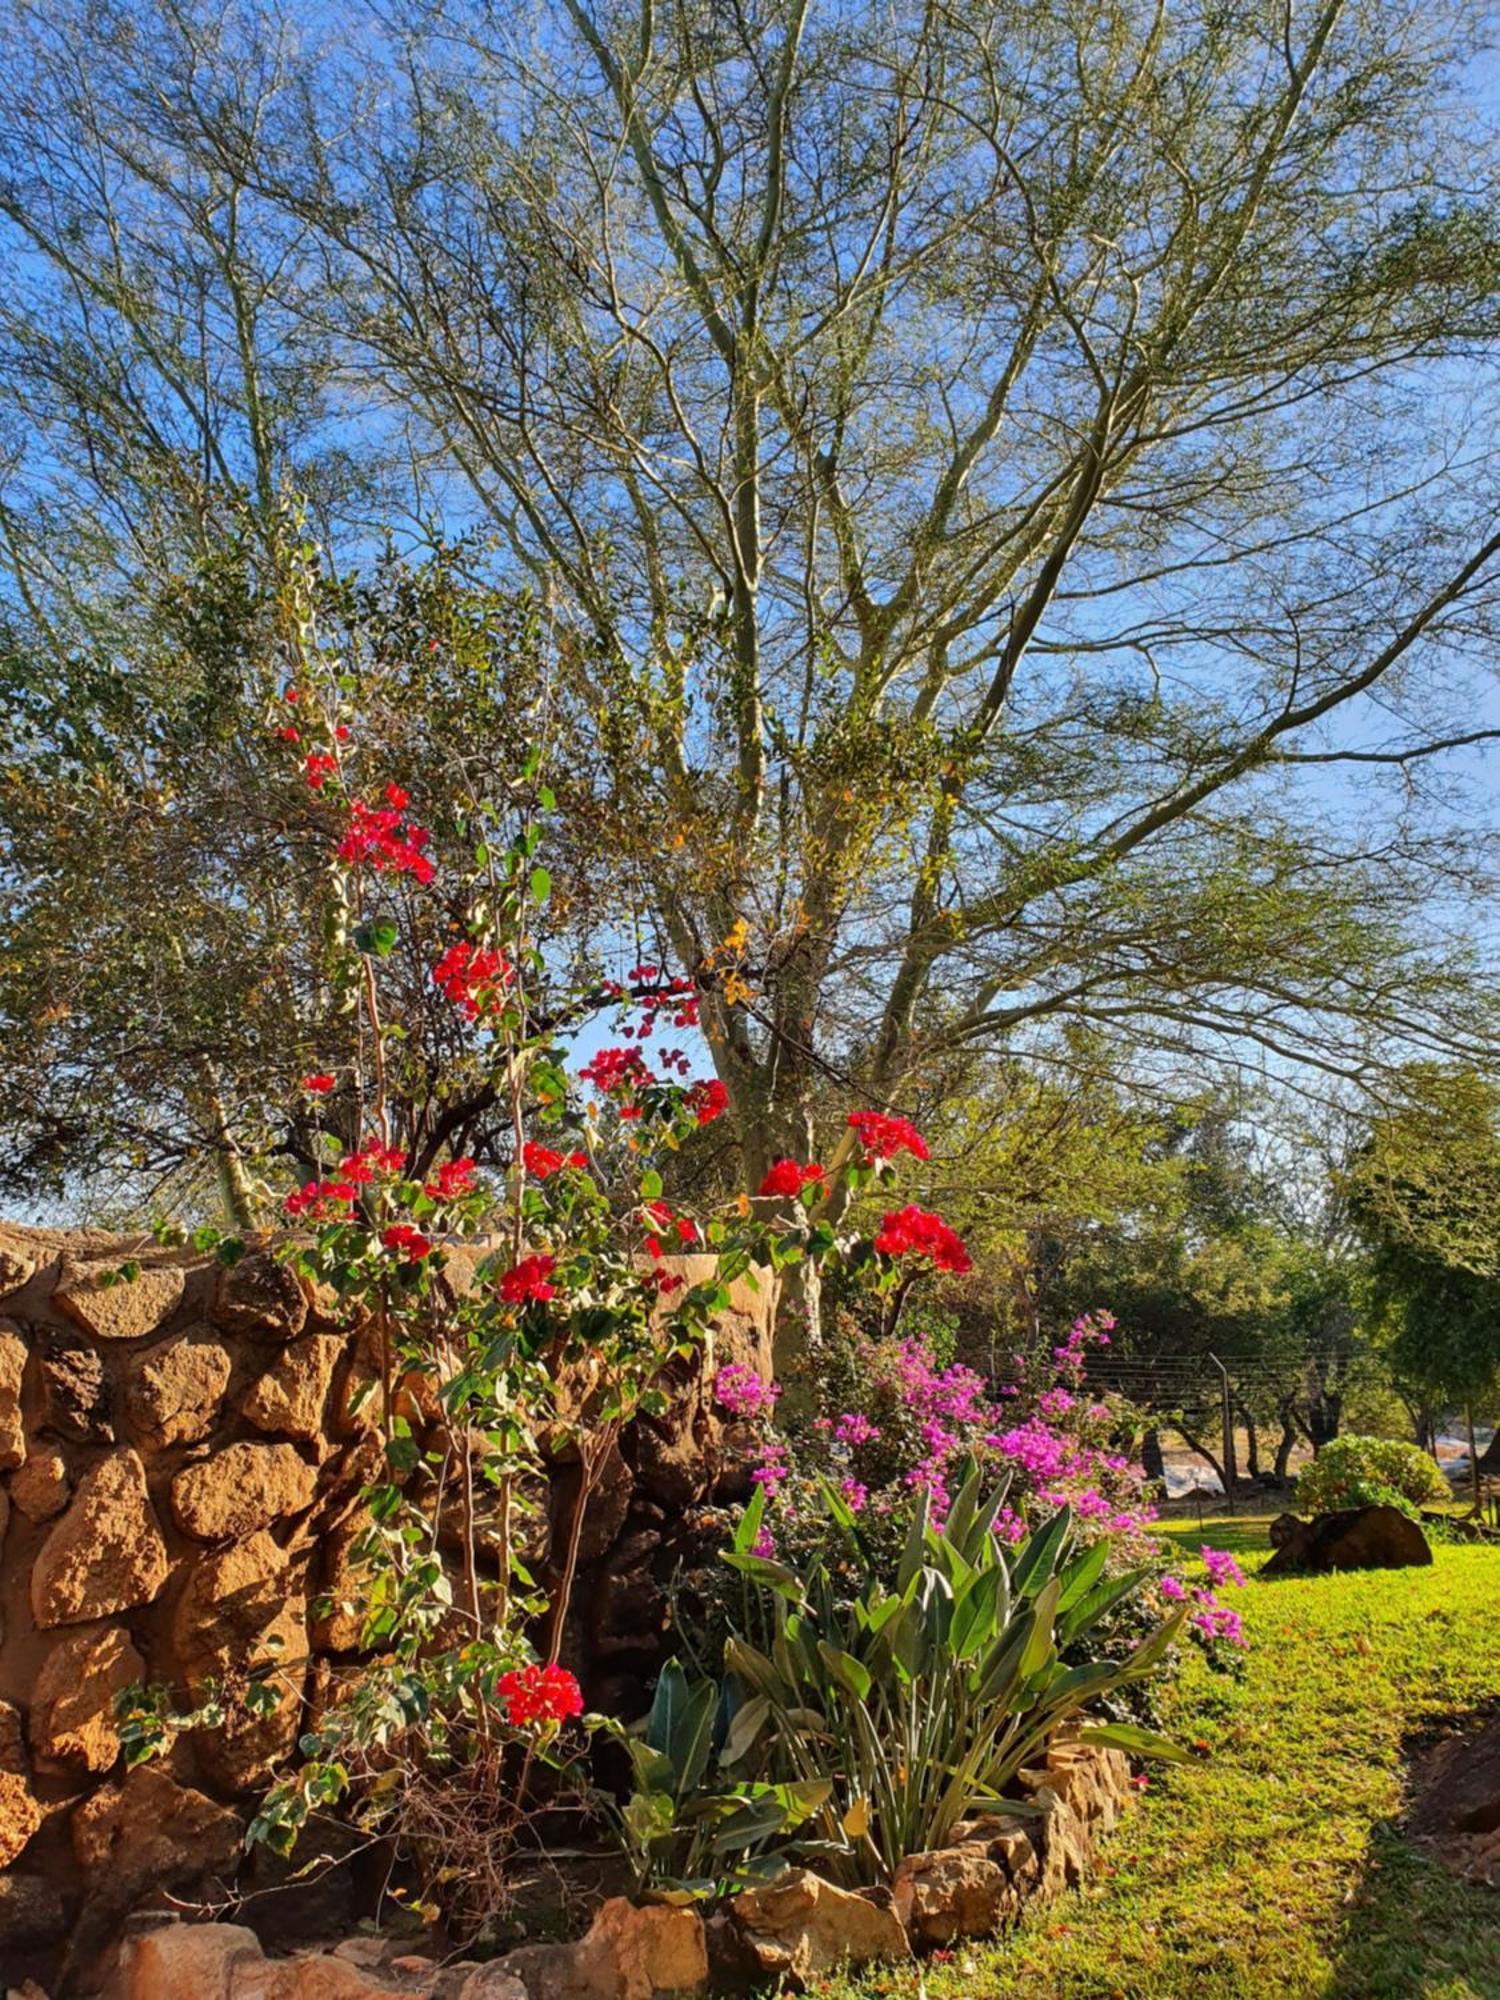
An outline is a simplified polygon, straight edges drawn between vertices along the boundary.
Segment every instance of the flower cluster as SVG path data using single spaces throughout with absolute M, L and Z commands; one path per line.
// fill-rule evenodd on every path
M 406 1261 L 417 1264 L 431 1254 L 434 1245 L 411 1224 L 392 1224 L 383 1231 L 381 1241 L 386 1248 L 398 1253 Z
M 799 1164 L 788 1158 L 777 1159 L 761 1181 L 758 1192 L 761 1197 L 796 1197 L 804 1187 L 823 1182 L 826 1177 L 824 1167 L 816 1163 Z
M 587 1168 L 588 1158 L 586 1152 L 577 1149 L 565 1154 L 534 1141 L 526 1141 L 522 1149 L 522 1163 L 526 1173 L 539 1180 L 545 1180 L 566 1168 L 575 1170 Z
M 332 1091 L 336 1085 L 334 1075 L 327 1073 L 315 1073 L 304 1077 L 301 1081 L 303 1091 L 312 1095 L 324 1095 Z
M 911 1258 L 929 1261 L 934 1269 L 962 1276 L 972 1268 L 971 1261 L 959 1236 L 941 1217 L 910 1204 L 899 1211 L 887 1213 L 874 1240 L 875 1252 L 894 1259 Z
M 604 1097 L 625 1100 L 622 1116 L 635 1109 L 634 1100 L 641 1091 L 653 1085 L 657 1080 L 638 1050 L 621 1047 L 600 1049 L 589 1064 L 579 1069 L 580 1080 L 590 1083 Z
M 463 1157 L 444 1162 L 435 1170 L 434 1178 L 425 1184 L 424 1191 L 432 1200 L 446 1202 L 462 1198 L 474 1192 L 477 1167 L 473 1158 Z
M 503 1704 L 506 1719 L 513 1727 L 526 1728 L 541 1724 L 560 1724 L 583 1713 L 584 1704 L 579 1683 L 571 1672 L 556 1665 L 542 1666 L 533 1664 L 501 1674 L 496 1684 L 496 1691 Z
M 281 1206 L 288 1219 L 325 1220 L 346 1215 L 357 1198 L 356 1188 L 350 1182 L 314 1179 L 286 1195 Z
M 858 1136 L 866 1166 L 893 1160 L 899 1152 L 905 1151 L 922 1163 L 930 1158 L 929 1148 L 912 1123 L 904 1117 L 867 1110 L 849 1114 L 848 1125 Z
M 406 1154 L 398 1148 L 386 1145 L 378 1140 L 370 1140 L 360 1149 L 342 1160 L 340 1170 L 347 1180 L 361 1184 L 370 1184 L 380 1177 L 399 1175 L 406 1167 Z
M 781 1393 L 780 1384 L 763 1379 L 755 1370 L 742 1363 L 729 1363 L 719 1369 L 714 1379 L 713 1392 L 716 1402 L 732 1415 L 743 1418 L 767 1416 L 772 1412 Z
M 322 789 L 328 777 L 338 770 L 338 758 L 330 753 L 312 752 L 307 755 L 304 764 L 304 774 L 309 788 L 315 791 Z
M 694 1118 L 700 1127 L 710 1124 L 723 1114 L 728 1106 L 728 1094 L 725 1085 L 716 1078 L 694 1082 L 684 1095 L 684 1107 Z
M 432 977 L 444 994 L 461 1009 L 470 1021 L 478 1020 L 481 1015 L 497 1012 L 501 1004 L 501 992 L 513 978 L 513 968 L 503 954 L 493 948 L 481 948 L 464 939 L 449 946 L 432 968 Z
M 549 1254 L 539 1253 L 524 1258 L 504 1273 L 499 1282 L 500 1297 L 507 1303 L 518 1304 L 549 1301 L 557 1295 L 558 1287 L 552 1282 L 556 1267 L 556 1259 Z
M 395 784 L 386 786 L 383 805 L 378 807 L 357 799 L 351 801 L 349 821 L 337 851 L 341 860 L 351 866 L 367 865 L 376 871 L 394 875 L 408 873 L 424 887 L 434 879 L 435 867 L 424 851 L 430 838 L 426 829 L 404 817 L 409 795 Z

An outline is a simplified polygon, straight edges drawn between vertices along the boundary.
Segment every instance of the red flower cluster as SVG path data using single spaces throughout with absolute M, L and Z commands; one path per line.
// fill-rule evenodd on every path
M 283 1201 L 284 1213 L 292 1219 L 305 1217 L 310 1220 L 326 1220 L 347 1212 L 356 1199 L 356 1188 L 347 1181 L 312 1180 L 288 1194 Z
M 382 1235 L 382 1243 L 387 1248 L 401 1253 L 407 1262 L 419 1262 L 430 1254 L 433 1246 L 414 1226 L 407 1224 L 395 1224 L 387 1228 Z
M 514 969 L 503 954 L 494 949 L 477 947 L 468 941 L 460 941 L 447 949 L 433 968 L 433 979 L 449 999 L 459 1006 L 470 1021 L 478 1019 L 481 1014 L 498 1012 L 500 1004 L 499 989 L 509 985 Z
M 670 1015 L 672 1026 L 679 1028 L 697 1027 L 699 1023 L 699 1003 L 692 978 L 677 976 L 656 990 L 637 996 L 645 1017 L 641 1024 L 633 1030 L 627 1027 L 621 1032 L 640 1040 L 646 1040 L 656 1030 L 659 1016 Z M 631 969 L 626 978 L 632 984 L 661 980 L 665 969 L 652 964 L 643 964 Z
M 891 1116 L 874 1111 L 862 1111 L 849 1114 L 848 1124 L 857 1134 L 864 1152 L 865 1165 L 869 1165 L 877 1160 L 888 1161 L 901 1151 L 906 1151 L 919 1161 L 927 1161 L 930 1157 L 928 1145 L 909 1120 L 900 1116 Z
M 434 1179 L 425 1184 L 425 1193 L 435 1201 L 451 1201 L 471 1193 L 475 1184 L 476 1163 L 470 1156 L 443 1162 L 436 1170 Z
M 526 1141 L 522 1150 L 522 1161 L 526 1171 L 539 1180 L 544 1180 L 566 1167 L 572 1169 L 582 1169 L 588 1165 L 587 1154 L 579 1149 L 565 1155 L 534 1141 Z
M 884 1215 L 881 1229 L 874 1238 L 873 1247 L 880 1254 L 892 1257 L 917 1257 L 929 1259 L 935 1269 L 962 1275 L 972 1268 L 970 1259 L 958 1234 L 936 1214 L 909 1205 L 899 1211 Z
M 335 1086 L 335 1077 L 328 1073 L 315 1073 L 304 1077 L 301 1081 L 302 1090 L 311 1094 L 321 1095 L 331 1092 Z
M 499 1285 L 500 1298 L 509 1303 L 520 1304 L 532 1301 L 546 1302 L 556 1296 L 558 1288 L 551 1282 L 555 1269 L 555 1258 L 544 1253 L 526 1257 L 502 1275 Z
M 514 1727 L 525 1727 L 538 1723 L 560 1723 L 582 1714 L 584 1705 L 579 1683 L 571 1672 L 558 1666 L 539 1667 L 533 1664 L 522 1669 L 508 1671 L 497 1680 L 497 1691 L 504 1703 L 506 1719 Z
M 684 1106 L 695 1118 L 700 1127 L 710 1124 L 728 1109 L 728 1096 L 726 1086 L 716 1078 L 697 1082 L 685 1093 Z
M 618 1047 L 600 1050 L 590 1063 L 579 1071 L 580 1079 L 590 1083 L 603 1095 L 633 1098 L 638 1091 L 655 1083 L 656 1079 L 637 1050 Z
M 300 733 L 295 725 L 287 724 L 278 728 L 275 733 L 278 739 L 291 744 L 297 744 L 300 740 Z
M 384 1146 L 377 1140 L 371 1140 L 359 1151 L 344 1158 L 340 1164 L 340 1170 L 348 1181 L 364 1184 L 372 1182 L 380 1175 L 398 1175 L 406 1166 L 406 1154 L 398 1148 Z
M 435 870 L 432 862 L 423 851 L 430 837 L 425 829 L 404 818 L 408 795 L 402 788 L 393 784 L 386 787 L 384 807 L 376 807 L 357 799 L 351 803 L 349 823 L 339 847 L 339 858 L 352 866 L 367 863 L 376 871 L 393 874 L 410 873 L 423 886 L 433 881 Z
M 804 1185 L 824 1181 L 826 1169 L 815 1163 L 801 1165 L 790 1159 L 784 1158 L 776 1161 L 764 1177 L 758 1191 L 761 1197 L 788 1197 L 797 1195 Z
M 329 753 L 312 752 L 307 757 L 304 764 L 304 773 L 309 787 L 315 791 L 321 789 L 329 776 L 337 770 L 337 758 Z

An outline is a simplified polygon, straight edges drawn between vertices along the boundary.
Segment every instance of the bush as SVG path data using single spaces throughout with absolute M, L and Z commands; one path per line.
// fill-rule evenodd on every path
M 1447 1482 L 1431 1457 L 1415 1445 L 1401 1440 L 1350 1435 L 1330 1440 L 1300 1475 L 1296 1489 L 1297 1510 L 1309 1514 L 1379 1504 L 1393 1505 L 1414 1519 L 1422 1506 L 1436 1504 L 1450 1497 Z

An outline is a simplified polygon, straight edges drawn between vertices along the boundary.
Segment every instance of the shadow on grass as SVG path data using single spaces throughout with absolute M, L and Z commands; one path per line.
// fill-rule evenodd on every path
M 1325 2000 L 1500 2000 L 1500 1897 L 1492 1890 L 1457 1879 L 1409 1844 L 1396 1823 L 1385 1822 L 1372 1829 L 1362 1878 L 1351 1902 L 1339 1941 L 1334 1972 L 1325 1990 Z

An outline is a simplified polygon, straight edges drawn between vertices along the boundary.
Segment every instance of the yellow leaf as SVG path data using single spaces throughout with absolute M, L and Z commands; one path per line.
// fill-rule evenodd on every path
M 853 1803 L 841 1820 L 842 1831 L 851 1839 L 862 1839 L 868 1831 L 870 1817 L 868 1799 L 860 1798 Z

